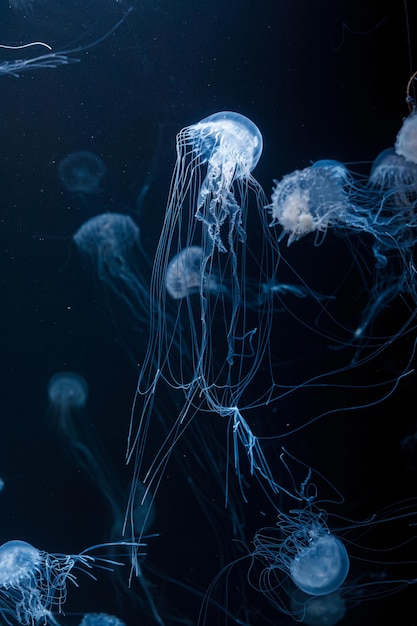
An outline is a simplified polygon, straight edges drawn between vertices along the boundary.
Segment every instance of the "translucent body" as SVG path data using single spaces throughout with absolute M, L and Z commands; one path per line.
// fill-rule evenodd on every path
M 120 619 L 112 615 L 107 614 L 103 613 L 86 613 L 80 622 L 79 626 L 126 626 L 124 622 Z
M 316 537 L 310 537 L 309 543 L 296 554 L 289 568 L 291 578 L 296 586 L 307 594 L 314 595 L 325 595 L 339 589 L 345 580 L 349 570 L 349 559 L 345 548 L 341 541 L 331 534 L 322 534 Z
M 201 266 L 204 260 L 204 250 L 198 246 L 189 246 L 177 254 L 169 263 L 166 273 L 166 289 L 170 296 L 175 299 L 180 299 L 185 297 L 194 293 L 200 293 L 201 285 L 201 280 L 206 281 L 205 277 L 201 275 Z M 208 276 L 209 284 L 205 287 L 207 291 L 215 293 L 220 287 L 213 276 Z
M 294 619 L 310 626 L 333 626 L 340 622 L 346 615 L 346 603 L 341 592 L 335 592 L 321 596 L 311 596 L 297 590 L 291 597 L 291 611 Z
M 298 170 L 285 176 L 280 182 L 275 181 L 276 185 L 271 197 L 271 204 L 266 207 L 272 215 L 271 227 L 280 224 L 283 229 L 282 237 L 288 234 L 288 245 L 307 234 L 314 232 L 325 232 L 327 228 L 342 221 L 346 212 L 349 208 L 349 199 L 345 187 L 347 180 L 347 170 L 343 165 L 334 161 L 323 161 L 303 170 Z
M 47 391 L 49 400 L 58 410 L 63 411 L 69 410 L 73 407 L 81 407 L 85 406 L 88 396 L 88 386 L 86 380 L 80 375 L 74 372 L 61 372 L 54 375 L 49 381 Z
M 239 474 L 239 443 L 249 455 L 250 472 L 257 472 L 273 483 L 260 444 L 242 414 L 241 397 L 255 377 L 265 355 L 269 355 L 267 347 L 274 308 L 273 302 L 280 289 L 276 276 L 277 251 L 275 246 L 265 247 L 262 254 L 252 256 L 257 259 L 250 272 L 245 264 L 248 246 L 259 243 L 258 227 L 268 240 L 270 231 L 266 222 L 265 195 L 251 173 L 260 158 L 263 141 L 259 130 L 247 117 L 231 112 L 221 112 L 208 117 L 180 131 L 177 137 L 177 160 L 172 178 L 164 222 L 154 262 L 151 283 L 151 332 L 146 356 L 141 369 L 135 406 L 129 437 L 128 459 L 135 459 L 135 474 L 148 485 L 157 484 L 175 441 L 185 429 L 188 421 L 200 409 L 230 419 L 236 470 Z M 143 455 L 153 413 L 158 383 L 183 391 L 183 406 L 172 419 L 176 425 L 170 429 L 168 436 L 150 441 L 152 464 L 150 468 L 143 467 Z M 193 250 L 192 277 L 183 278 L 189 268 L 182 255 Z M 271 364 L 266 361 L 264 378 L 265 384 L 273 386 Z M 249 233 L 246 226 L 250 210 L 256 225 Z M 174 322 L 172 326 L 165 321 L 172 312 Z M 165 297 L 168 282 L 168 291 L 175 299 Z
M 413 112 L 405 119 L 401 128 L 397 135 L 395 146 L 395 153 L 405 158 L 406 160 L 417 164 L 417 116 L 415 112 Z
M 117 213 L 103 213 L 92 218 L 83 224 L 75 234 L 73 240 L 96 288 L 104 302 L 103 310 L 115 325 L 123 324 L 123 315 L 127 318 L 132 329 L 141 332 L 147 331 L 150 322 L 149 289 L 149 284 L 147 276 L 147 260 L 144 256 L 140 241 L 140 230 L 130 216 Z
M 96 560 L 85 551 L 77 555 L 51 554 L 41 551 L 24 541 L 12 540 L 0 546 L 0 612 L 3 618 L 9 623 L 14 620 L 23 626 L 41 624 L 51 621 L 53 625 L 57 623 L 52 614 L 54 612 L 61 612 L 67 593 L 67 582 L 77 585 L 74 570 L 88 571 L 97 560 L 98 566 L 106 561 L 102 559 Z
M 308 507 L 303 510 L 294 510 L 287 514 L 280 513 L 278 526 L 282 534 L 282 538 L 272 529 L 261 529 L 254 538 L 255 555 L 267 563 L 267 572 L 276 568 L 288 574 L 298 589 L 310 595 L 319 596 L 328 594 L 340 588 L 344 582 L 349 571 L 349 558 L 342 542 L 334 535 L 328 529 L 323 516 Z
M 93 194 L 99 191 L 101 182 L 106 172 L 106 168 L 101 158 L 92 152 L 84 151 L 69 153 L 60 163 L 58 169 L 59 177 L 64 187 L 70 191 L 77 193 Z

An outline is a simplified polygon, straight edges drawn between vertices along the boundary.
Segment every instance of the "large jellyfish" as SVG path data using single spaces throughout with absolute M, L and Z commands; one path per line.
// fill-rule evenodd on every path
M 273 482 L 259 442 L 241 412 L 241 398 L 257 374 L 262 360 L 266 356 L 267 387 L 266 396 L 270 391 L 272 373 L 268 357 L 268 345 L 275 293 L 278 256 L 274 246 L 263 246 L 255 255 L 250 246 L 258 242 L 259 236 L 270 236 L 264 212 L 265 196 L 261 187 L 252 174 L 262 152 L 262 135 L 252 121 L 237 112 L 219 112 L 183 129 L 177 136 L 177 160 L 172 178 L 165 218 L 154 262 L 150 289 L 151 329 L 147 354 L 141 369 L 135 408 L 139 417 L 132 419 L 128 445 L 128 460 L 135 458 L 135 471 L 148 485 L 157 484 L 174 444 L 196 412 L 202 410 L 227 418 L 232 436 L 236 471 L 239 467 L 239 445 L 248 453 L 250 470 Z M 151 466 L 147 469 L 142 466 L 149 424 L 153 418 L 156 387 L 162 381 L 184 393 L 183 407 L 173 419 L 170 434 L 156 446 Z M 174 310 L 172 300 L 166 298 L 166 288 L 176 303 L 175 325 L 167 324 L 167 316 Z M 189 263 L 193 269 L 193 276 L 184 276 Z M 254 300 L 253 285 L 257 304 L 251 308 Z

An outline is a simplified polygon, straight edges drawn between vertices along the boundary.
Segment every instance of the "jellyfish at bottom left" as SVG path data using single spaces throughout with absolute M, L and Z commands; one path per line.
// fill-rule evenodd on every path
M 73 570 L 82 571 L 94 579 L 95 577 L 91 570 L 95 567 L 111 570 L 114 565 L 120 565 L 116 561 L 94 556 L 87 553 L 101 546 L 94 546 L 85 550 L 77 555 L 53 554 L 40 550 L 27 542 L 20 540 L 11 540 L 0 546 L 0 616 L 9 624 L 17 623 L 24 626 L 29 625 L 46 624 L 59 625 L 54 614 L 60 614 L 67 597 L 67 583 L 70 582 L 77 586 L 77 578 Z

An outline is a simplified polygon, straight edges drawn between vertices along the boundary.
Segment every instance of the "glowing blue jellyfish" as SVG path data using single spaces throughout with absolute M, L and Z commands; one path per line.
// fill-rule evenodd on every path
M 162 230 L 154 262 L 150 290 L 151 329 L 147 353 L 140 374 L 134 415 L 131 424 L 128 446 L 128 459 L 134 459 L 136 474 L 150 486 L 156 484 L 171 453 L 173 444 L 183 431 L 188 421 L 201 409 L 230 419 L 237 474 L 239 472 L 239 444 L 248 453 L 251 472 L 256 472 L 273 482 L 259 443 L 242 414 L 240 403 L 243 394 L 256 375 L 264 356 L 268 359 L 268 345 L 273 314 L 278 256 L 275 246 L 264 246 L 262 236 L 269 237 L 263 189 L 251 174 L 260 159 L 263 143 L 260 131 L 251 120 L 235 112 L 217 113 L 181 130 L 177 137 L 177 156 Z M 149 472 L 142 465 L 149 425 L 153 418 L 156 386 L 159 382 L 184 392 L 184 406 L 173 419 L 175 425 L 155 450 Z M 249 271 L 246 252 L 259 242 L 260 233 L 263 247 Z M 267 363 L 265 367 L 268 388 L 266 397 L 273 386 L 271 364 Z M 167 315 L 173 315 L 174 325 L 167 324 Z M 254 227 L 247 229 L 248 219 L 253 219 Z M 166 289 L 172 298 L 166 298 Z
M 79 151 L 68 154 L 59 164 L 58 170 L 60 179 L 65 188 L 72 192 L 83 194 L 93 194 L 100 191 L 100 185 L 106 172 L 106 168 L 102 159 L 97 155 L 89 151 Z
M 339 623 L 346 615 L 346 602 L 342 592 L 336 591 L 326 595 L 316 596 L 311 596 L 299 590 L 295 590 L 291 595 L 291 614 L 295 621 L 300 622 L 309 626 L 333 626 Z
M 96 216 L 84 223 L 73 236 L 73 240 L 92 281 L 104 304 L 103 309 L 112 323 L 120 328 L 124 325 L 140 335 L 147 332 L 150 322 L 148 262 L 141 245 L 139 228 L 129 215 L 114 213 L 105 213 Z M 123 341 L 128 345 L 129 339 L 122 337 Z
M 52 406 L 58 412 L 61 422 L 63 423 L 70 419 L 71 411 L 75 408 L 80 408 L 85 406 L 88 396 L 88 386 L 86 380 L 80 375 L 74 372 L 61 372 L 52 377 L 48 384 L 48 396 Z M 64 425 L 63 428 L 66 430 L 68 426 Z
M 405 119 L 396 139 L 395 146 L 395 153 L 405 158 L 406 160 L 417 164 L 417 115 L 414 111 Z
M 322 514 L 309 509 L 298 511 L 291 511 L 290 515 L 280 514 L 279 530 L 269 529 L 261 529 L 254 537 L 254 556 L 258 557 L 267 563 L 267 570 L 276 568 L 288 574 L 296 587 L 307 594 L 317 596 L 326 595 L 339 589 L 346 579 L 349 571 L 349 558 L 345 547 L 341 540 L 329 531 Z M 278 537 L 282 533 L 282 540 Z M 262 578 L 266 578 L 263 572 Z
M 83 469 L 102 497 L 109 511 L 112 521 L 120 518 L 122 506 L 120 490 L 111 470 L 111 465 L 101 444 L 98 434 L 94 431 L 91 419 L 86 409 L 88 394 L 88 385 L 84 377 L 77 373 L 68 371 L 58 373 L 52 376 L 47 387 L 47 391 L 49 402 L 49 410 L 53 417 L 53 422 L 67 454 L 76 465 Z
M 288 234 L 288 245 L 309 233 L 326 233 L 328 228 L 344 222 L 346 213 L 351 207 L 348 191 L 346 187 L 349 175 L 345 166 L 335 161 L 318 161 L 315 165 L 302 170 L 297 170 L 283 177 L 281 181 L 275 181 L 275 187 L 271 197 L 271 203 L 266 207 L 270 212 L 272 219 L 270 226 L 281 225 L 283 230 L 279 240 Z
M 57 624 L 54 613 L 61 613 L 67 596 L 67 586 L 68 582 L 77 586 L 77 579 L 75 571 L 82 571 L 91 577 L 95 578 L 91 571 L 94 566 L 109 569 L 118 562 L 91 556 L 88 552 L 98 547 L 89 548 L 77 555 L 52 554 L 39 550 L 27 542 L 19 540 L 12 540 L 0 546 L 0 614 L 7 623 L 14 621 L 25 626 L 48 623 Z
M 80 626 L 126 626 L 124 622 L 120 619 L 115 616 L 103 613 L 86 613 L 83 617 L 79 625 Z

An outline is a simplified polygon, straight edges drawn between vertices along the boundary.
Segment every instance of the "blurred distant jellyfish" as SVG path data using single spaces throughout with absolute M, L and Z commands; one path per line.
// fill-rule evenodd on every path
M 52 613 L 61 613 L 67 594 L 67 583 L 70 582 L 77 586 L 76 571 L 83 571 L 94 579 L 91 569 L 95 566 L 110 569 L 117 562 L 91 556 L 88 552 L 96 547 L 90 548 L 77 555 L 52 554 L 39 550 L 27 542 L 19 540 L 12 540 L 0 546 L 0 614 L 5 621 L 10 624 L 14 621 L 25 626 L 31 626 L 48 623 L 58 624 Z
M 417 163 L 408 160 L 396 153 L 393 148 L 389 148 L 380 153 L 374 161 L 369 179 L 369 184 L 372 188 L 380 190 L 386 193 L 383 202 L 385 210 L 390 209 L 393 211 L 403 208 L 416 202 L 417 198 Z
M 218 284 L 213 274 L 204 277 L 201 272 L 201 266 L 204 260 L 204 249 L 198 246 L 189 246 L 177 254 L 169 263 L 166 274 L 166 289 L 170 296 L 175 299 L 180 299 L 185 297 L 194 293 L 199 294 L 201 289 L 201 283 L 209 280 L 209 285 L 205 285 L 205 289 L 209 292 L 217 293 L 223 286 Z
M 126 626 L 125 622 L 115 616 L 103 613 L 86 613 L 83 617 L 79 625 L 80 626 Z
M 120 333 L 125 327 L 130 337 L 122 336 L 124 344 L 136 363 L 139 357 L 135 352 L 134 346 L 139 337 L 147 333 L 150 325 L 149 263 L 141 245 L 139 228 L 129 215 L 114 213 L 105 213 L 96 216 L 84 223 L 73 236 L 73 240 L 99 296 L 103 304 L 103 311 Z M 131 331 L 135 332 L 135 337 L 131 337 Z
M 59 372 L 51 377 L 47 387 L 50 410 L 54 417 L 55 426 L 63 442 L 66 451 L 73 462 L 84 470 L 94 486 L 98 488 L 99 492 L 108 508 L 112 521 L 120 518 L 120 511 L 122 507 L 120 491 L 115 481 L 108 458 L 104 451 L 97 433 L 94 429 L 86 408 L 86 404 L 88 396 L 88 386 L 86 380 L 80 374 L 73 372 Z
M 339 623 L 346 615 L 346 603 L 342 593 L 338 591 L 333 592 L 329 594 L 318 596 L 311 596 L 299 590 L 297 590 L 291 594 L 291 606 L 290 608 L 291 614 L 295 621 L 300 622 L 309 626 L 333 626 Z
M 405 119 L 396 139 L 395 146 L 395 150 L 396 154 L 404 157 L 408 161 L 417 164 L 417 115 L 414 111 Z
M 97 155 L 89 151 L 80 151 L 68 154 L 59 164 L 58 169 L 59 177 L 65 188 L 74 193 L 87 194 L 94 194 L 100 191 L 100 185 L 106 172 L 106 168 L 102 159 Z
M 55 410 L 57 410 L 61 421 L 64 422 L 69 421 L 71 412 L 74 408 L 78 409 L 85 406 L 88 396 L 88 385 L 84 378 L 80 375 L 74 372 L 62 372 L 52 377 L 48 384 L 48 397 Z M 66 431 L 67 427 L 65 424 L 64 428 Z

